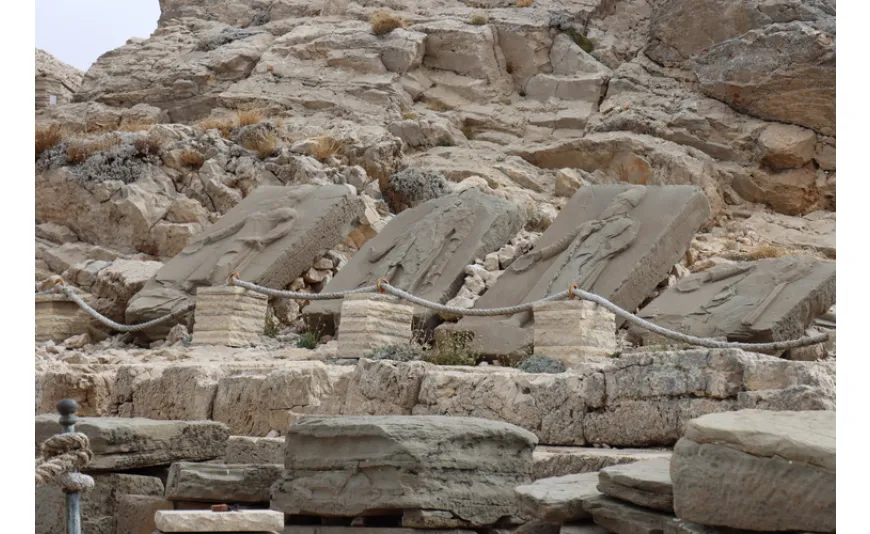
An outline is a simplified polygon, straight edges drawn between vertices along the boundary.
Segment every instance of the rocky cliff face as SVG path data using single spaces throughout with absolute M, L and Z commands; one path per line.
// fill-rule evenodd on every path
M 566 0 L 474 0 L 470 1 L 350 0 L 162 0 L 158 29 L 147 39 L 136 38 L 100 57 L 85 75 L 73 103 L 39 111 L 36 119 L 47 138 L 37 150 L 37 222 L 63 226 L 41 245 L 48 249 L 67 239 L 110 248 L 127 255 L 166 261 L 260 184 L 346 183 L 388 214 L 392 174 L 408 167 L 441 174 L 454 189 L 473 187 L 522 205 L 532 231 L 547 227 L 572 193 L 587 183 L 694 184 L 706 193 L 714 214 L 686 267 L 751 257 L 761 246 L 833 257 L 836 155 L 835 106 L 835 3 L 831 0 Z
M 45 76 L 59 81 L 72 90 L 77 90 L 81 85 L 84 74 L 76 68 L 61 61 L 50 54 L 40 49 L 36 49 L 35 53 L 36 67 L 36 77 Z

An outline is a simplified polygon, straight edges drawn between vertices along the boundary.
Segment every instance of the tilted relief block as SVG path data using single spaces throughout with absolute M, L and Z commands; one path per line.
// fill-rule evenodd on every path
M 568 289 L 573 282 L 581 289 L 600 295 L 624 309 L 636 309 L 686 252 L 694 235 L 710 215 L 709 201 L 701 190 L 693 186 L 653 186 L 601 185 L 582 187 L 570 200 L 531 251 L 516 259 L 491 288 L 475 304 L 474 309 L 493 308 L 530 303 Z M 455 324 L 442 325 L 436 329 L 436 342 L 441 343 L 461 331 L 473 335 L 473 350 L 486 354 L 500 355 L 530 353 L 534 340 L 532 311 L 505 317 L 465 317 Z

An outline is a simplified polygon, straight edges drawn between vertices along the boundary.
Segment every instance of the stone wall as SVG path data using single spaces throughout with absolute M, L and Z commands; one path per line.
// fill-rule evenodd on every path
M 796 362 L 735 350 L 698 350 L 635 353 L 566 374 L 532 374 L 509 368 L 437 366 L 421 362 L 361 361 L 355 366 L 340 366 L 311 361 L 290 362 L 106 365 L 69 365 L 69 371 L 37 373 L 37 413 L 51 413 L 58 398 L 71 397 L 82 403 L 82 414 L 160 419 L 211 420 L 227 423 L 233 435 L 265 436 L 274 430 L 281 433 L 301 415 L 369 415 L 398 414 L 472 416 L 512 423 L 537 434 L 541 445 L 569 445 L 606 444 L 619 447 L 672 445 L 679 439 L 687 422 L 704 414 L 750 408 L 774 410 L 835 410 L 835 366 L 833 362 Z

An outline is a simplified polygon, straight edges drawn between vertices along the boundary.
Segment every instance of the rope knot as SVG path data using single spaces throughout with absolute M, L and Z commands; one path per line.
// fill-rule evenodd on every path
M 89 438 L 84 433 L 70 433 L 51 436 L 40 447 L 41 456 L 37 458 L 35 476 L 37 485 L 55 481 L 67 492 L 75 492 L 86 491 L 92 488 L 94 483 L 92 478 L 72 471 L 84 468 L 93 457 L 93 452 L 89 449 Z
M 234 271 L 228 275 L 226 282 L 228 286 L 235 286 L 235 284 L 236 280 L 240 280 L 240 275 L 238 272 Z
M 568 291 L 568 295 L 570 300 L 573 300 L 577 298 L 574 292 L 575 290 L 579 289 L 578 285 L 575 283 L 571 283 L 569 286 Z
M 389 284 L 389 281 L 384 277 L 380 277 L 382 278 L 379 278 L 376 284 L 377 291 L 381 294 L 385 294 L 386 292 L 384 288 L 383 289 L 383 284 Z

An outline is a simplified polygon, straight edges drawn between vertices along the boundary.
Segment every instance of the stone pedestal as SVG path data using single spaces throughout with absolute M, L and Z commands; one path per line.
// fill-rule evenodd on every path
M 413 308 L 394 296 L 375 294 L 362 294 L 347 296 L 342 304 L 338 334 L 338 358 L 360 358 L 376 349 L 392 345 L 401 345 L 409 343 L 412 333 Z
M 240 287 L 224 286 L 197 288 L 194 331 L 192 338 L 192 345 L 220 345 L 232 347 L 239 347 L 259 344 L 264 331 L 269 297 Z
M 57 294 L 44 294 L 35 296 L 36 328 L 36 341 L 41 342 L 50 340 L 59 343 L 70 337 L 88 332 L 90 317 L 75 303 L 63 295 Z
M 595 303 L 581 300 L 567 300 L 541 303 L 534 307 L 534 353 L 562 361 L 568 368 L 592 360 L 598 360 L 611 356 L 616 350 L 616 323 L 614 314 Z

